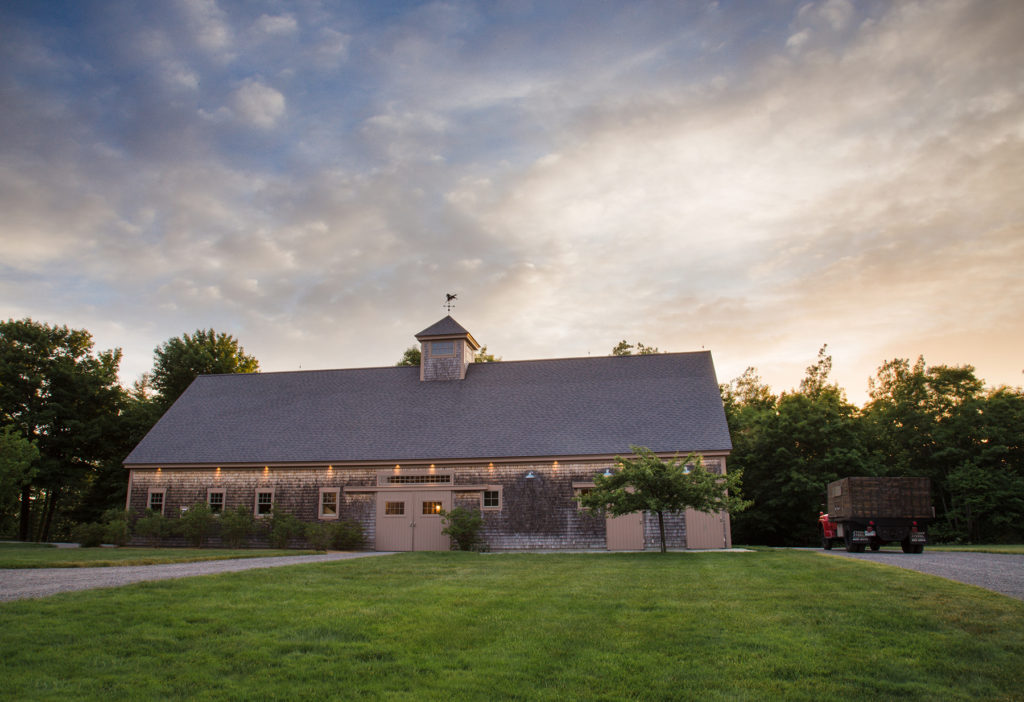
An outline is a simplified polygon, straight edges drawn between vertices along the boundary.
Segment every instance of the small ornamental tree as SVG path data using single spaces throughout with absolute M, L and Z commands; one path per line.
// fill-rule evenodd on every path
M 665 512 L 681 512 L 688 508 L 704 512 L 737 512 L 747 508 L 752 503 L 740 498 L 740 471 L 724 475 L 713 473 L 705 468 L 699 455 L 691 454 L 682 460 L 665 461 L 645 447 L 630 446 L 635 458 L 615 457 L 620 470 L 610 476 L 597 475 L 594 479 L 595 488 L 578 498 L 582 507 L 592 514 L 609 514 L 616 516 L 642 511 L 650 511 L 658 516 L 661 552 L 666 552 L 664 517 Z

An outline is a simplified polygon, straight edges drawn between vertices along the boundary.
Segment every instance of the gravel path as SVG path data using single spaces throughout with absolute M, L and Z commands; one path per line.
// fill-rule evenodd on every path
M 953 552 L 931 551 L 926 548 L 923 554 L 905 554 L 901 552 L 885 551 L 857 553 L 835 550 L 827 552 L 820 550 L 820 554 L 835 557 L 843 557 L 876 562 L 935 575 L 960 582 L 975 585 L 1019 599 L 1024 600 L 1024 554 L 998 554 L 971 552 Z
M 142 581 L 152 581 L 283 566 L 377 556 L 390 555 L 390 552 L 337 552 L 315 555 L 230 559 L 187 563 L 139 566 L 70 568 L 18 569 L 0 569 L 0 601 L 43 597 L 63 592 L 119 586 Z

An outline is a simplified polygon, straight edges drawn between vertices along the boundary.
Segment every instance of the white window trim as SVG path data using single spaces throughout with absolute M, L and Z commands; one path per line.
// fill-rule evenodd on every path
M 275 503 L 275 488 L 263 488 L 256 488 L 254 494 L 253 513 L 255 518 L 259 519 L 269 517 L 271 513 L 263 514 L 259 514 L 259 495 L 262 493 L 270 493 L 271 497 L 271 511 Z
M 154 494 L 161 494 L 161 506 L 160 513 L 162 516 L 165 512 L 167 503 L 166 494 L 166 488 L 151 488 L 147 491 L 146 508 L 147 511 L 151 509 L 151 496 Z
M 318 494 L 318 504 L 317 508 L 318 514 L 318 519 L 323 520 L 337 520 L 340 516 L 341 501 L 340 500 L 340 487 L 332 487 L 330 488 L 320 488 Z M 332 492 L 335 496 L 335 514 L 331 515 L 324 514 L 323 509 L 323 496 Z
M 483 511 L 492 512 L 501 511 L 504 503 L 503 498 L 503 490 L 501 485 L 488 485 L 480 494 L 480 510 Z M 498 506 L 485 506 L 484 501 L 484 492 L 498 492 Z

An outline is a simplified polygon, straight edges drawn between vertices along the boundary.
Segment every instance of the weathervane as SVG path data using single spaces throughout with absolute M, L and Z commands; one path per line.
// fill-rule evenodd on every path
M 454 306 L 454 302 L 457 298 L 457 294 L 453 293 L 446 293 L 446 301 L 444 304 L 449 314 Z

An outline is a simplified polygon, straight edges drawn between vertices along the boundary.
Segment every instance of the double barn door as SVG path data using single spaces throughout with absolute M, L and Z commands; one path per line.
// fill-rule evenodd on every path
M 382 491 L 377 493 L 376 515 L 376 551 L 445 551 L 450 549 L 450 538 L 440 532 L 444 526 L 439 512 L 451 510 L 451 491 L 418 490 L 414 491 Z

